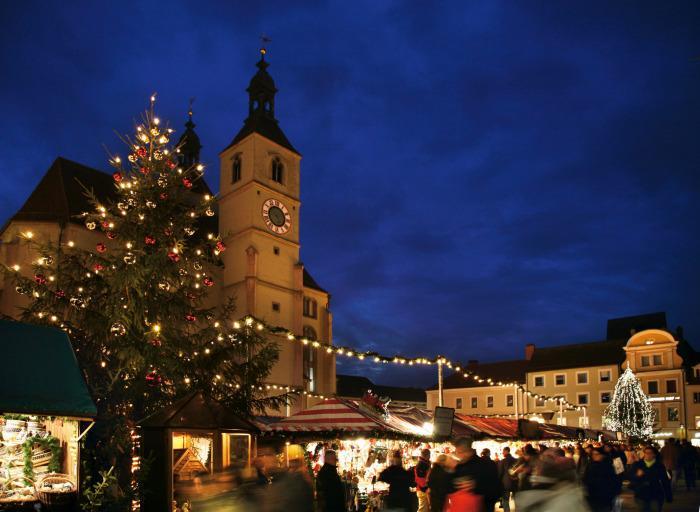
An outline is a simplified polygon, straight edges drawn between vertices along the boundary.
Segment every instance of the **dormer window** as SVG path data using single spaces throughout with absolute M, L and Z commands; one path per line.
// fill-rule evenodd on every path
M 281 184 L 283 183 L 284 173 L 284 165 L 279 157 L 275 157 L 272 161 L 271 166 L 271 176 L 272 180 Z
M 241 156 L 237 154 L 234 158 L 232 164 L 231 179 L 231 183 L 235 183 L 241 180 L 241 167 L 242 165 Z

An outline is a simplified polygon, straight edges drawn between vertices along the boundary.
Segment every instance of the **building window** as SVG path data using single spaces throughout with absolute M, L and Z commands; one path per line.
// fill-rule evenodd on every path
M 232 164 L 231 183 L 235 183 L 241 180 L 241 168 L 242 164 L 240 155 L 236 155 L 233 160 Z
M 474 409 L 478 407 L 478 398 L 476 397 L 472 397 L 471 400 L 471 408 Z
M 535 376 L 534 379 L 534 386 L 537 387 L 543 387 L 544 385 L 544 376 Z
M 487 396 L 487 408 L 493 408 L 494 404 L 494 397 L 492 396 Z
M 317 301 L 309 297 L 304 297 L 303 306 L 303 315 L 310 318 L 317 318 L 318 314 L 317 309 Z
M 314 341 L 318 339 L 317 334 L 314 328 L 310 326 L 306 325 L 303 328 L 303 337 L 311 341 Z
M 276 302 L 272 302 L 272 310 L 275 312 L 279 312 L 280 310 L 280 304 Z
M 696 404 L 700 403 L 700 392 L 694 392 L 693 395 L 693 403 L 697 403 Z
M 679 421 L 679 411 L 678 407 L 669 407 L 667 410 L 667 418 L 669 422 L 675 422 Z
M 700 429 L 700 416 L 695 416 L 695 427 L 696 429 Z
M 276 246 L 274 248 L 273 246 L 273 251 L 274 255 L 279 255 L 280 253 L 280 248 Z
M 648 381 L 648 394 L 652 395 L 660 393 L 659 392 L 658 385 L 658 381 Z
M 694 374 L 696 378 L 700 378 L 700 367 L 696 367 L 695 369 L 694 367 Z
M 676 393 L 677 391 L 677 381 L 674 379 L 669 379 L 671 380 L 666 380 L 666 393 Z
M 538 407 L 544 407 L 545 405 L 545 400 L 542 398 L 537 397 L 535 401 L 535 406 Z
M 512 395 L 506 395 L 506 407 L 513 407 L 514 403 L 514 396 Z M 700 398 L 700 393 L 698 393 L 698 394 Z
M 646 367 L 650 366 L 650 360 L 649 356 L 642 356 L 641 359 L 641 365 L 642 367 Z
M 662 356 L 660 355 L 653 355 L 653 359 L 652 359 L 654 367 L 655 366 L 663 365 L 662 364 Z
M 609 404 L 611 400 L 611 392 L 601 392 L 600 397 L 600 403 L 603 404 Z
M 660 416 L 660 412 L 659 408 L 653 408 L 653 414 L 654 418 L 653 419 L 654 423 L 658 423 L 659 421 Z
M 308 392 L 316 392 L 316 381 L 317 377 L 316 372 L 316 351 L 311 345 L 302 345 L 303 353 L 303 378 Z
M 556 374 L 555 377 L 555 385 L 558 386 L 564 386 L 566 383 L 566 375 L 564 374 Z
M 577 380 L 577 384 L 581 385 L 586 384 L 588 384 L 588 372 L 577 372 L 576 376 Z
M 589 397 L 588 393 L 580 393 L 578 394 L 577 395 L 577 401 L 578 405 L 583 405 L 585 406 L 589 404 Z
M 284 173 L 284 165 L 278 156 L 272 159 L 271 168 L 271 176 L 272 180 L 281 184 L 283 183 Z
M 458 409 L 462 409 L 463 404 L 462 402 L 462 398 L 456 398 L 456 403 L 455 408 Z
M 600 370 L 599 375 L 599 379 L 601 383 L 604 382 L 610 382 L 611 380 L 611 371 L 609 370 Z

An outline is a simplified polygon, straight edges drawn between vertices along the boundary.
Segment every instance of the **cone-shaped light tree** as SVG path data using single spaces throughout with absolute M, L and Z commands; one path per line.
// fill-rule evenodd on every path
M 642 389 L 640 382 L 628 366 L 617 381 L 612 399 L 603 414 L 603 426 L 611 431 L 621 432 L 629 437 L 640 438 L 647 438 L 653 433 L 654 411 Z
M 227 250 L 213 223 L 216 205 L 202 182 L 203 165 L 181 166 L 177 148 L 169 144 L 172 133 L 153 113 L 153 98 L 150 111 L 146 113 L 132 138 L 126 138 L 127 157 L 111 156 L 116 197 L 111 203 L 100 200 L 88 191 L 95 210 L 83 213 L 82 223 L 95 234 L 96 244 L 87 250 L 70 240 L 48 245 L 33 241 L 40 256 L 30 277 L 10 267 L 16 291 L 31 298 L 23 314 L 23 320 L 54 325 L 69 333 L 80 365 L 99 410 L 98 424 L 91 434 L 102 451 L 89 454 L 94 459 L 102 459 L 107 467 L 130 454 L 129 425 L 194 390 L 244 415 L 269 406 L 281 406 L 287 396 L 266 397 L 264 381 L 278 357 L 278 345 L 263 337 L 253 321 L 235 321 L 234 305 L 208 296 L 221 272 L 220 253 Z

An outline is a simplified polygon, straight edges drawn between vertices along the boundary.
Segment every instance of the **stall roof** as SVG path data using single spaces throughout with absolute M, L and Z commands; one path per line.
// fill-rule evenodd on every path
M 0 353 L 2 353 L 2 369 L 0 373 L 0 412 L 66 416 L 78 418 L 91 418 L 96 416 L 97 409 L 89 393 L 68 337 L 63 331 L 50 327 L 33 325 L 12 321 L 0 320 Z
M 486 437 L 499 438 L 518 438 L 520 434 L 518 426 L 518 420 L 505 418 L 483 418 L 455 413 L 455 423 L 458 422 Z
M 220 404 L 204 397 L 201 392 L 197 391 L 186 396 L 178 401 L 142 420 L 139 425 L 146 428 L 208 429 L 236 430 L 254 433 L 258 431 L 257 427 L 247 420 L 239 416 Z
M 378 417 L 375 417 L 361 409 L 356 402 L 339 398 L 328 398 L 319 403 L 265 427 L 268 431 L 279 432 L 308 432 L 341 431 L 355 432 L 380 431 L 406 433 L 399 431 Z

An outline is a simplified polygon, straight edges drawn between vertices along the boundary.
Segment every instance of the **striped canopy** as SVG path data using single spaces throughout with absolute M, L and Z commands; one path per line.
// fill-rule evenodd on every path
M 279 421 L 265 426 L 266 430 L 276 432 L 307 432 L 338 431 L 359 432 L 376 431 L 397 432 L 391 426 L 381 419 L 361 410 L 355 402 L 338 398 L 327 398 L 321 402 L 295 414 Z

